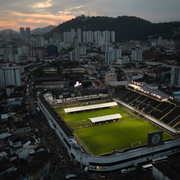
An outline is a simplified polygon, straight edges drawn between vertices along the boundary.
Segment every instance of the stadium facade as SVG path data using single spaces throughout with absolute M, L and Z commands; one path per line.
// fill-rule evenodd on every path
M 51 103 L 47 102 L 43 95 L 38 96 L 38 103 L 39 107 L 47 119 L 51 128 L 54 130 L 66 149 L 72 161 L 77 162 L 81 164 L 81 166 L 88 166 L 89 170 L 96 171 L 109 171 L 121 169 L 135 166 L 142 163 L 151 161 L 153 159 L 158 158 L 164 156 L 169 156 L 180 152 L 180 140 L 178 137 L 178 132 L 172 128 L 166 130 L 175 136 L 173 139 L 165 141 L 163 143 L 153 146 L 144 145 L 134 148 L 124 150 L 120 151 L 115 151 L 110 154 L 102 156 L 94 156 L 89 153 L 85 153 L 75 142 L 75 137 L 73 132 L 60 116 L 54 109 Z M 113 100 L 117 102 L 123 106 L 126 104 L 116 99 Z M 126 106 L 126 108 L 131 108 L 132 111 L 132 106 Z M 169 126 L 164 126 L 161 128 L 165 129 Z M 157 124 L 157 126 L 161 127 L 161 124 Z M 154 120 L 153 124 L 157 123 Z M 87 100 L 87 96 L 85 99 Z M 152 116 L 150 119 L 152 120 Z

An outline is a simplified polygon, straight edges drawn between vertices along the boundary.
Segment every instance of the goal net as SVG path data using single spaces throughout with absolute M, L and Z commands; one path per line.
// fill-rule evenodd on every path
M 136 147 L 141 146 L 141 141 L 139 141 L 131 143 L 131 147 Z

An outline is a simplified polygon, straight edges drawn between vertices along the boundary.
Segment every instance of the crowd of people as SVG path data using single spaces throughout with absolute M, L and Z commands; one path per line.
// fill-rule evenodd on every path
M 71 160 L 65 148 L 60 140 L 57 136 L 54 130 L 51 128 L 50 127 L 46 119 L 42 116 L 38 116 L 38 120 L 39 119 L 45 145 L 49 148 L 51 157 L 51 169 L 50 176 L 54 179 L 64 178 L 67 174 L 72 174 L 74 169 L 77 168 L 81 171 L 79 167 L 80 165 L 78 164 L 74 165 Z

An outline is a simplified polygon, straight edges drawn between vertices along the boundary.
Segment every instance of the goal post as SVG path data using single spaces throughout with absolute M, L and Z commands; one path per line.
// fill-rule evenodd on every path
M 141 144 L 141 141 L 139 141 L 131 143 L 131 147 L 133 147 L 131 148 L 141 146 L 142 142 Z

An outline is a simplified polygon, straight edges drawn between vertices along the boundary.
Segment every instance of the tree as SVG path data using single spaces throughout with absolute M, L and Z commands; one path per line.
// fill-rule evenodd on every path
M 92 82 L 90 81 L 86 81 L 82 82 L 83 87 L 85 88 L 91 86 L 92 86 Z
M 40 67 L 36 69 L 33 73 L 34 76 L 38 77 L 42 77 L 44 74 L 43 67 Z

